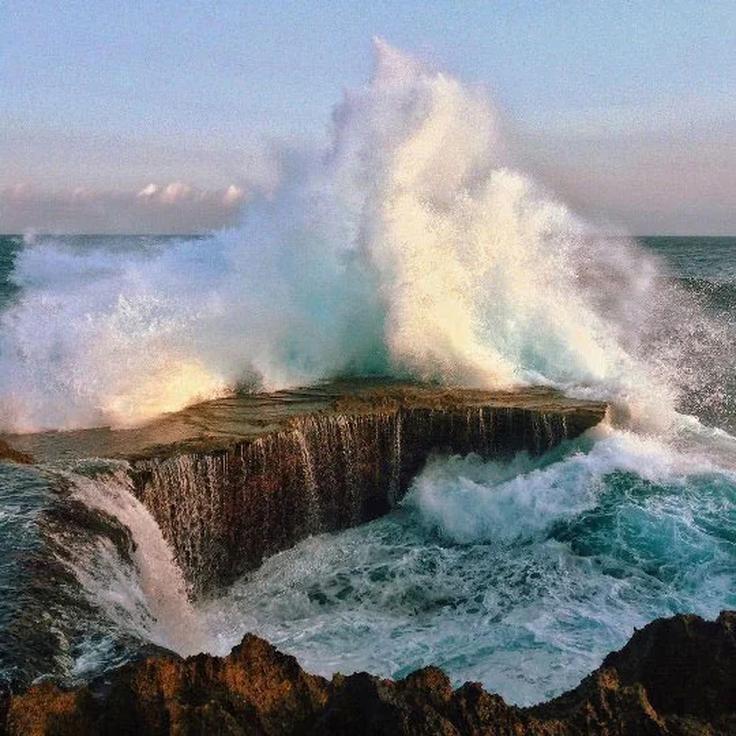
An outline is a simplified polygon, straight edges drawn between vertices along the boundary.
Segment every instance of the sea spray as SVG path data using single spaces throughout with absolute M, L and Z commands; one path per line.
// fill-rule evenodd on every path
M 103 607 L 106 616 L 127 627 L 134 627 L 144 639 L 185 654 L 195 653 L 207 648 L 207 636 L 188 598 L 186 583 L 169 547 L 164 540 L 161 531 L 148 511 L 132 492 L 132 482 L 123 463 L 119 468 L 81 475 L 77 473 L 68 475 L 73 498 L 80 500 L 90 508 L 113 517 L 131 532 L 133 548 L 130 564 L 125 563 L 106 540 L 100 540 L 100 554 L 91 559 L 78 556 L 74 561 L 75 573 L 94 603 Z
M 486 95 L 377 41 L 375 74 L 368 85 L 347 93 L 335 112 L 331 143 L 317 155 L 285 154 L 282 179 L 273 194 L 247 206 L 241 226 L 206 237 L 127 249 L 90 243 L 80 248 L 42 237 L 24 245 L 11 278 L 20 290 L 0 321 L 0 414 L 4 430 L 133 424 L 238 387 L 273 389 L 346 374 L 390 374 L 491 388 L 538 382 L 617 400 L 637 422 L 666 418 L 682 387 L 699 400 L 718 400 L 704 385 L 703 355 L 712 355 L 722 337 L 691 299 L 663 278 L 659 261 L 626 239 L 601 237 L 501 154 L 497 117 Z

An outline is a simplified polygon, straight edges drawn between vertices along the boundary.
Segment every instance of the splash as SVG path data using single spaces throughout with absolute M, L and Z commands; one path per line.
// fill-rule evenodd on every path
M 700 380 L 684 357 L 683 348 L 696 334 L 697 310 L 662 280 L 658 263 L 627 240 L 602 238 L 526 175 L 506 165 L 497 117 L 485 94 L 376 41 L 376 71 L 367 86 L 347 93 L 335 111 L 331 144 L 317 155 L 284 154 L 282 181 L 273 194 L 249 206 L 240 227 L 203 238 L 135 248 L 72 245 L 46 240 L 27 244 L 17 259 L 13 279 L 22 291 L 0 323 L 0 429 L 22 431 L 102 425 L 130 425 L 240 387 L 274 389 L 346 374 L 390 374 L 487 388 L 544 382 L 574 392 L 615 399 L 636 416 L 662 416 L 676 403 L 679 389 Z
M 437 458 L 428 464 L 415 480 L 411 491 L 404 503 L 413 510 L 419 523 L 449 542 L 458 544 L 491 543 L 506 545 L 523 544 L 545 538 L 554 527 L 603 506 L 612 476 L 629 476 L 636 483 L 648 486 L 667 486 L 675 492 L 678 488 L 683 492 L 698 479 L 716 477 L 733 486 L 736 480 L 732 457 L 736 444 L 731 437 L 729 452 L 712 446 L 699 429 L 689 435 L 681 429 L 680 448 L 673 441 L 613 428 L 602 422 L 574 444 L 577 452 L 570 452 L 569 443 L 536 459 L 520 452 L 512 462 L 484 461 L 476 455 Z
M 146 641 L 170 648 L 185 655 L 193 654 L 213 646 L 188 597 L 184 577 L 152 516 L 132 492 L 132 484 L 124 463 L 116 467 L 106 467 L 104 473 L 93 472 L 88 476 L 67 472 L 74 497 L 96 512 L 112 517 L 130 532 L 133 544 L 131 560 L 123 560 L 111 539 L 103 535 L 94 540 L 94 548 L 82 545 L 67 544 L 64 563 L 70 567 L 90 602 L 101 611 L 106 620 Z M 88 667 L 93 654 L 85 650 L 78 668 Z M 87 461 L 93 468 L 95 461 Z

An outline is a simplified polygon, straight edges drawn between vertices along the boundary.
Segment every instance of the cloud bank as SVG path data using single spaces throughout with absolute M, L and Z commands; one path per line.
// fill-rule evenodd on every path
M 233 183 L 223 188 L 211 189 L 198 187 L 183 181 L 172 181 L 166 183 L 150 182 L 137 189 L 101 189 L 90 187 L 76 187 L 72 189 L 43 189 L 24 183 L 0 187 L 0 233 L 22 233 L 32 229 L 47 232 L 92 233 L 125 232 L 132 233 L 173 233 L 180 234 L 205 232 L 233 224 L 243 203 L 248 199 L 249 193 L 245 186 Z

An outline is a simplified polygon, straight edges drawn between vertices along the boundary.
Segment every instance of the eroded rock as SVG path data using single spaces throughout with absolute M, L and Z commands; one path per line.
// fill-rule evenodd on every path
M 736 733 L 736 612 L 723 612 L 714 623 L 689 614 L 655 621 L 636 633 L 622 650 L 608 655 L 600 668 L 584 679 L 578 687 L 549 702 L 529 708 L 511 706 L 476 683 L 468 683 L 454 691 L 446 674 L 434 667 L 424 668 L 399 681 L 385 680 L 363 673 L 327 679 L 304 672 L 293 657 L 282 654 L 266 642 L 250 634 L 225 658 L 203 655 L 182 659 L 173 654 L 150 657 L 125 666 L 77 690 L 65 691 L 46 681 L 22 693 L 3 696 L 1 724 L 7 736 L 121 734 L 215 734 L 281 736 L 304 734 L 387 735 L 552 736 L 665 736 L 724 735 Z
M 506 458 L 521 450 L 537 455 L 596 426 L 608 412 L 606 403 L 568 398 L 549 388 L 531 387 L 508 392 L 412 384 L 377 379 L 333 382 L 314 387 L 264 394 L 244 394 L 205 402 L 132 429 L 100 429 L 8 436 L 13 445 L 45 462 L 93 457 L 127 460 L 137 497 L 146 505 L 171 547 L 194 596 L 205 595 L 259 565 L 266 557 L 290 547 L 310 535 L 348 528 L 386 514 L 401 498 L 431 453 L 476 453 L 485 458 Z

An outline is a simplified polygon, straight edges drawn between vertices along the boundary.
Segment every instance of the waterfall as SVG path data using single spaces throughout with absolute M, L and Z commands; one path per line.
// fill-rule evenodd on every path
M 522 449 L 538 455 L 570 436 L 576 436 L 602 418 L 600 414 L 575 413 L 569 417 L 564 412 L 486 405 L 458 407 L 402 406 L 347 412 L 319 412 L 291 419 L 286 427 L 248 441 L 234 442 L 228 447 L 136 461 L 131 468 L 136 494 L 150 511 L 173 550 L 194 596 L 201 595 L 259 565 L 265 557 L 287 548 L 310 535 L 347 528 L 381 516 L 401 501 L 413 478 L 432 453 L 477 454 L 483 458 L 508 457 Z

